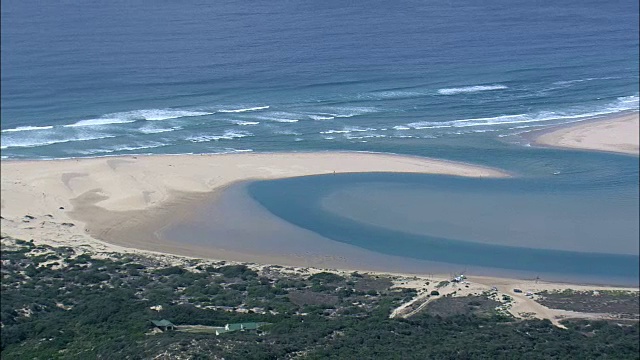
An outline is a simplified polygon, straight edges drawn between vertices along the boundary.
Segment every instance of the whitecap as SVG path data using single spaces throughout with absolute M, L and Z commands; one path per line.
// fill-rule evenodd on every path
M 317 115 L 306 115 L 313 120 L 321 121 L 322 120 L 330 120 L 335 119 L 335 116 Z
M 213 114 L 212 112 L 200 111 L 185 110 L 173 109 L 149 109 L 145 110 L 137 110 L 129 112 L 118 113 L 113 115 L 119 115 L 127 119 L 139 119 L 151 121 L 158 121 L 188 117 L 195 117 L 211 115 Z
M 92 119 L 82 120 L 75 123 L 71 124 L 64 125 L 64 127 L 75 127 L 94 126 L 98 126 L 114 124 L 131 123 L 136 121 L 132 119 L 116 118 L 98 118 L 96 119 Z
M 326 114 L 337 118 L 348 118 L 376 112 L 379 110 L 369 107 L 337 107 L 335 108 L 329 108 L 330 113 Z
M 464 93 L 472 93 L 486 91 L 501 90 L 509 88 L 505 85 L 499 84 L 494 85 L 483 85 L 471 86 L 455 88 L 448 88 L 438 89 L 438 94 L 443 95 L 452 95 Z
M 218 135 L 209 135 L 193 136 L 186 138 L 187 141 L 199 143 L 197 142 L 204 142 L 224 140 L 229 140 L 233 139 L 246 137 L 253 136 L 253 134 L 246 132 L 239 132 L 228 130 L 223 133 L 224 134 Z
M 25 139 L 3 139 L 0 149 L 17 148 L 27 148 L 38 147 L 56 144 L 61 143 L 74 142 L 95 140 L 102 139 L 111 138 L 116 137 L 113 135 L 98 135 L 94 136 L 90 136 L 70 138 L 60 139 L 35 139 L 31 138 Z
M 373 131 L 378 130 L 374 128 L 370 128 L 350 127 L 345 127 L 341 130 L 337 130 L 333 129 L 331 130 L 321 131 L 320 134 L 348 134 L 354 132 L 362 132 Z
M 269 119 L 269 120 L 277 122 L 286 123 L 294 123 L 300 121 L 297 119 L 279 119 L 275 118 L 273 119 Z
M 293 123 L 298 122 L 301 114 L 297 113 L 283 112 L 270 112 L 263 115 L 253 117 L 256 119 L 284 123 Z
M 165 128 L 145 127 L 140 128 L 139 131 L 145 134 L 154 134 L 167 132 L 171 132 L 173 131 L 182 129 L 182 127 L 176 126 L 178 127 Z
M 216 152 L 220 154 L 235 153 L 243 153 L 252 152 L 255 150 L 251 149 L 241 149 L 229 148 L 225 148 L 224 151 L 218 152 Z
M 46 130 L 51 129 L 54 127 L 52 126 L 20 126 L 15 128 L 2 130 L 3 134 L 5 132 L 14 132 L 29 131 Z
M 256 125 L 260 124 L 260 122 L 254 121 L 247 121 L 237 120 L 233 120 L 232 122 L 237 125 L 241 126 L 245 126 Z
M 493 117 L 472 118 L 449 121 L 425 121 L 406 124 L 408 127 L 419 130 L 425 129 L 458 128 L 482 126 L 494 126 L 516 124 L 540 123 L 556 121 L 586 119 L 605 116 L 625 111 L 638 110 L 638 103 L 639 99 L 637 95 L 621 97 L 606 105 L 594 108 L 589 111 L 575 109 L 571 111 L 543 111 L 536 113 L 528 114 L 501 115 Z
M 235 109 L 224 109 L 218 110 L 218 112 L 223 113 L 240 113 L 244 112 L 257 111 L 261 110 L 268 109 L 271 107 L 269 106 L 260 106 L 256 107 L 245 108 Z
M 556 85 L 570 85 L 572 84 L 586 82 L 598 80 L 607 80 L 620 79 L 620 77 L 590 77 L 592 78 L 587 78 L 571 80 L 563 81 L 557 81 L 552 84 Z

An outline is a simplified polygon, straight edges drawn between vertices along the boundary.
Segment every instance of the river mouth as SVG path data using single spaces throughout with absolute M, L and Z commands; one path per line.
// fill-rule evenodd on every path
M 465 271 L 485 275 L 536 278 L 558 281 L 634 285 L 638 283 L 638 189 L 630 184 L 596 189 L 571 185 L 550 177 L 546 179 L 477 179 L 432 175 L 368 173 L 301 177 L 239 184 L 226 190 L 223 195 L 199 210 L 190 223 L 169 226 L 163 233 L 163 237 L 185 242 L 194 242 L 244 254 L 259 261 L 285 264 L 414 273 L 457 272 Z

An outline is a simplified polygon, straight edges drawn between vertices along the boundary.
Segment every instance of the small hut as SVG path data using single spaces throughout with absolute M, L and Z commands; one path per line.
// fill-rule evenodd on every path
M 175 330 L 176 326 L 168 320 L 163 319 L 161 320 L 151 320 L 151 321 L 155 327 L 163 331 L 174 330 Z

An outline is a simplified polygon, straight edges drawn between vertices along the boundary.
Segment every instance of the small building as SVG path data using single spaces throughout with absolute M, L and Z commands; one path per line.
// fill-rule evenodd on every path
M 151 321 L 155 327 L 163 331 L 174 330 L 175 330 L 176 326 L 168 320 L 163 319 L 161 320 L 151 320 Z

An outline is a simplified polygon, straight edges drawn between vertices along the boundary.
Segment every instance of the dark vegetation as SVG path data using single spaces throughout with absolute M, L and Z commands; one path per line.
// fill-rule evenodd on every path
M 6 246 L 5 238 L 2 251 L 1 313 L 1 359 L 209 359 L 284 359 L 291 358 L 328 359 L 371 359 L 375 358 L 420 359 L 434 358 L 445 359 L 506 359 L 593 358 L 638 359 L 639 324 L 623 325 L 607 322 L 567 322 L 568 330 L 554 328 L 549 321 L 516 321 L 491 310 L 493 301 L 481 298 L 445 298 L 434 301 L 426 310 L 407 320 L 388 318 L 392 309 L 415 296 L 415 291 L 390 288 L 390 280 L 356 273 L 344 276 L 328 273 L 310 275 L 287 273 L 277 266 L 258 271 L 243 265 L 222 265 L 164 266 L 150 258 L 116 255 L 109 259 L 100 259 L 65 248 L 52 248 L 19 241 Z M 261 332 L 241 331 L 219 335 L 185 333 L 174 330 L 153 334 L 150 320 L 167 319 L 177 325 L 206 325 L 219 326 L 235 322 L 268 322 Z M 158 311 L 150 309 L 159 305 L 163 308 Z
M 621 317 L 633 319 L 638 319 L 640 311 L 640 298 L 636 292 L 618 291 L 582 291 L 567 290 L 560 292 L 542 292 L 537 294 L 541 296 L 538 302 L 550 308 L 575 311 L 597 313 L 608 313 L 620 315 Z
M 438 299 L 430 303 L 429 304 L 424 311 L 427 314 L 435 316 L 448 317 L 456 315 L 460 315 L 471 314 L 478 317 L 492 317 L 495 313 L 495 308 L 503 303 L 481 296 L 468 296 L 466 297 L 446 297 Z

